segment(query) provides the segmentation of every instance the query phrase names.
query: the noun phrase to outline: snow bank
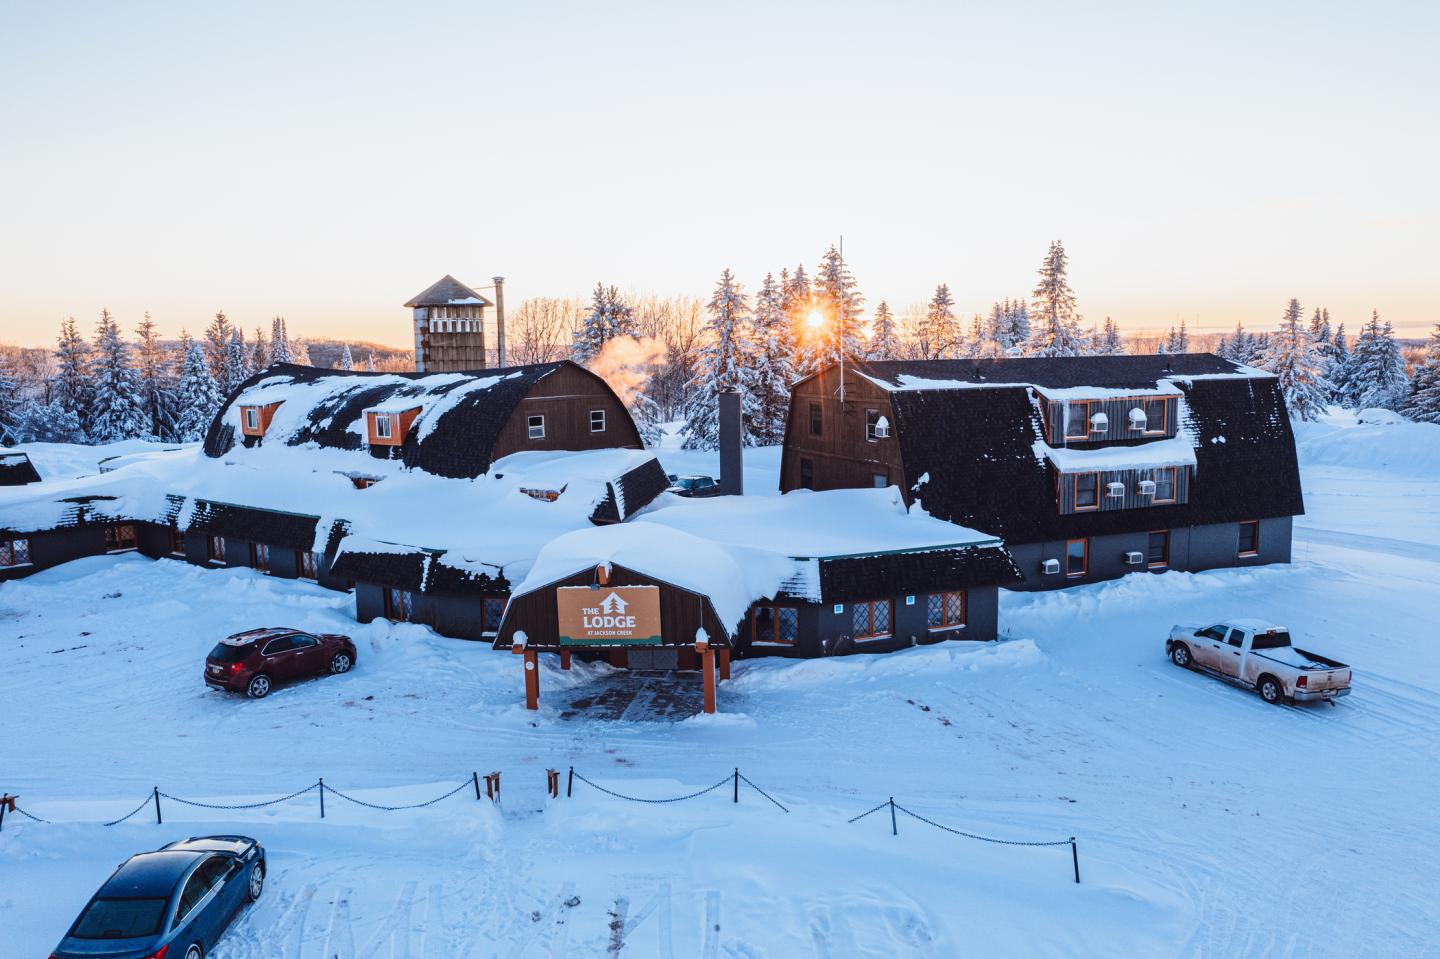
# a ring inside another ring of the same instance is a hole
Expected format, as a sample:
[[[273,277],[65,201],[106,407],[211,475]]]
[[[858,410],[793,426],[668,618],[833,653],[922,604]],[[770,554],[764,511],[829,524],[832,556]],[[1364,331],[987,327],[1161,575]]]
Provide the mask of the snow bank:
[[[1415,422],[1403,419],[1380,422],[1364,422],[1352,411],[1332,408],[1319,422],[1293,422],[1302,470],[1314,466],[1344,467],[1376,472],[1375,482],[1382,482],[1385,473],[1397,473],[1430,478],[1440,477],[1440,425]]]

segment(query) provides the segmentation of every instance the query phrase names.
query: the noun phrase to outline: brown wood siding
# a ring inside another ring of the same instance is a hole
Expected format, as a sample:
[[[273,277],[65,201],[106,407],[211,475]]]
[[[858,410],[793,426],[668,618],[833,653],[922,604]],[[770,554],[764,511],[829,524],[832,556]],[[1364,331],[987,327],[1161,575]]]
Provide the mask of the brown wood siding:
[[[398,446],[403,445],[404,438],[410,427],[421,411],[420,406],[398,413],[366,413],[367,427],[367,437],[369,445]],[[392,435],[388,438],[379,436],[376,427],[376,420],[382,416],[388,416],[391,420]]]
[[[613,565],[609,581],[609,586],[658,586],[660,590],[660,613],[663,644],[667,646],[693,646],[697,630],[703,626],[713,643],[725,643],[730,631],[722,627],[709,601],[706,597],[638,573],[623,566]],[[555,589],[562,586],[586,586],[596,581],[592,567],[547,587],[510,599],[495,645],[501,648],[509,647],[517,630],[525,631],[529,647],[558,648],[558,615]],[[589,647],[599,649],[611,647]]]
[[[800,459],[807,458],[814,462],[814,490],[869,487],[875,474],[885,473],[888,485],[905,486],[894,411],[888,393],[848,369],[845,377],[846,395],[843,409],[838,394],[840,380],[838,368],[831,368],[796,385],[792,392],[787,422],[780,481],[781,492],[801,488]],[[866,437],[866,410],[876,410],[889,422],[891,436],[870,441]],[[818,437],[811,433],[810,403],[821,404],[822,432]]]
[[[566,366],[540,379],[526,397],[519,403],[502,429],[495,445],[493,455],[495,459],[523,450],[581,450],[611,448],[642,448],[643,444],[628,411],[601,378],[581,368]],[[545,437],[539,440],[528,439],[528,419],[529,415],[543,415],[545,419]],[[590,432],[590,412],[597,409],[606,411],[606,429],[602,432]]]
[[[263,406],[240,406],[241,415],[242,435],[251,436],[263,436],[268,428],[278,407],[284,401],[277,401]],[[246,410],[255,409],[259,410],[258,429],[252,431],[246,424]]]
[[[1060,513],[1067,514],[1134,509],[1183,504],[1188,502],[1192,467],[1175,467],[1176,477],[1175,500],[1155,502],[1155,497],[1138,494],[1139,481],[1151,478],[1152,469],[1137,469],[1099,472],[1098,498],[1099,508],[1075,509],[1075,493],[1074,473],[1054,473],[1057,486],[1057,497]],[[1123,497],[1111,497],[1107,495],[1107,485],[1112,482],[1122,482],[1126,488]]]
[[[1109,429],[1103,433],[1088,433],[1085,440],[1065,439],[1065,402],[1041,399],[1042,412],[1048,435],[1048,442],[1053,446],[1068,446],[1090,443],[1112,442],[1118,440],[1159,439],[1176,436],[1178,430],[1177,415],[1177,397],[1149,397],[1139,396],[1087,401],[1092,404],[1090,415],[1100,412],[1106,413]],[[1165,428],[1163,432],[1153,430],[1155,425],[1147,422],[1147,431],[1131,430],[1129,422],[1130,410],[1143,404],[1144,400],[1164,399],[1165,407]]]

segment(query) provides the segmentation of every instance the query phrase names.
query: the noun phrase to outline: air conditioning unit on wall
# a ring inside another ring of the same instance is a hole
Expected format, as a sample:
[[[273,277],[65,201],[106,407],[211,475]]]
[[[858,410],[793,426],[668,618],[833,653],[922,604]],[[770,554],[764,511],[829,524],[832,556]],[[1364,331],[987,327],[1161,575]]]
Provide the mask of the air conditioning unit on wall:
[[[1153,496],[1156,492],[1156,483],[1152,480],[1141,480],[1138,485],[1138,491],[1140,495],[1148,495]]]
[[[1110,482],[1107,487],[1107,495],[1112,498],[1123,498],[1124,494],[1124,484],[1121,482]]]
[[[1044,574],[1049,575],[1058,574],[1060,571],[1060,564],[1058,559],[1049,558],[1042,561],[1042,570]]]
[[[1140,565],[1144,563],[1144,555],[1138,551],[1129,551],[1125,553],[1125,563],[1128,565]]]
[[[1100,433],[1108,432],[1109,427],[1107,414],[1100,412],[1093,415],[1090,419],[1090,431]]]

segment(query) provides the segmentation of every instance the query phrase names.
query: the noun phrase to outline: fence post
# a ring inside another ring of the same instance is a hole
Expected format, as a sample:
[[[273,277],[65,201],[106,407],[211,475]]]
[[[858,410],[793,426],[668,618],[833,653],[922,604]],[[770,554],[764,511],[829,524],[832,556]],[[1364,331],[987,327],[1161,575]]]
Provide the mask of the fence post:
[[[1080,877],[1078,863],[1078,850],[1075,838],[1071,836],[1069,840],[1072,851],[1072,859],[1074,867],[1075,884],[1080,884]]]
[[[325,793],[325,788],[322,776],[318,779],[319,788],[320,810],[320,818],[325,819],[325,801],[324,797]]]
[[[573,766],[569,767],[567,782],[567,798],[571,798],[573,789],[574,773]]]
[[[152,789],[156,814],[156,818],[157,824],[163,824],[158,786],[154,786]]]
[[[739,778],[738,767],[736,767],[734,771],[733,780],[733,802],[738,805],[738,796]]]
[[[889,802],[892,824],[892,835],[898,836],[898,827],[896,819],[895,804],[892,796],[890,797]]]
[[[476,800],[480,801],[480,789],[478,775],[478,771],[472,771],[472,779]]]

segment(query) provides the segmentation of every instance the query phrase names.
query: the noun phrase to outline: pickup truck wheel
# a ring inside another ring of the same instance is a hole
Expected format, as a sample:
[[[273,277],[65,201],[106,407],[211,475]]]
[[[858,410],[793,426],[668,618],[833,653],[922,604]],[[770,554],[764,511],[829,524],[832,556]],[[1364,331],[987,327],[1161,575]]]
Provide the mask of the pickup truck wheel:
[[[1282,684],[1272,676],[1265,675],[1260,677],[1257,687],[1259,694],[1265,702],[1276,705],[1284,704],[1284,690]]]
[[[1193,664],[1193,660],[1189,647],[1182,643],[1176,643],[1172,648],[1170,652],[1170,659],[1176,665],[1182,668],[1188,668]]]

